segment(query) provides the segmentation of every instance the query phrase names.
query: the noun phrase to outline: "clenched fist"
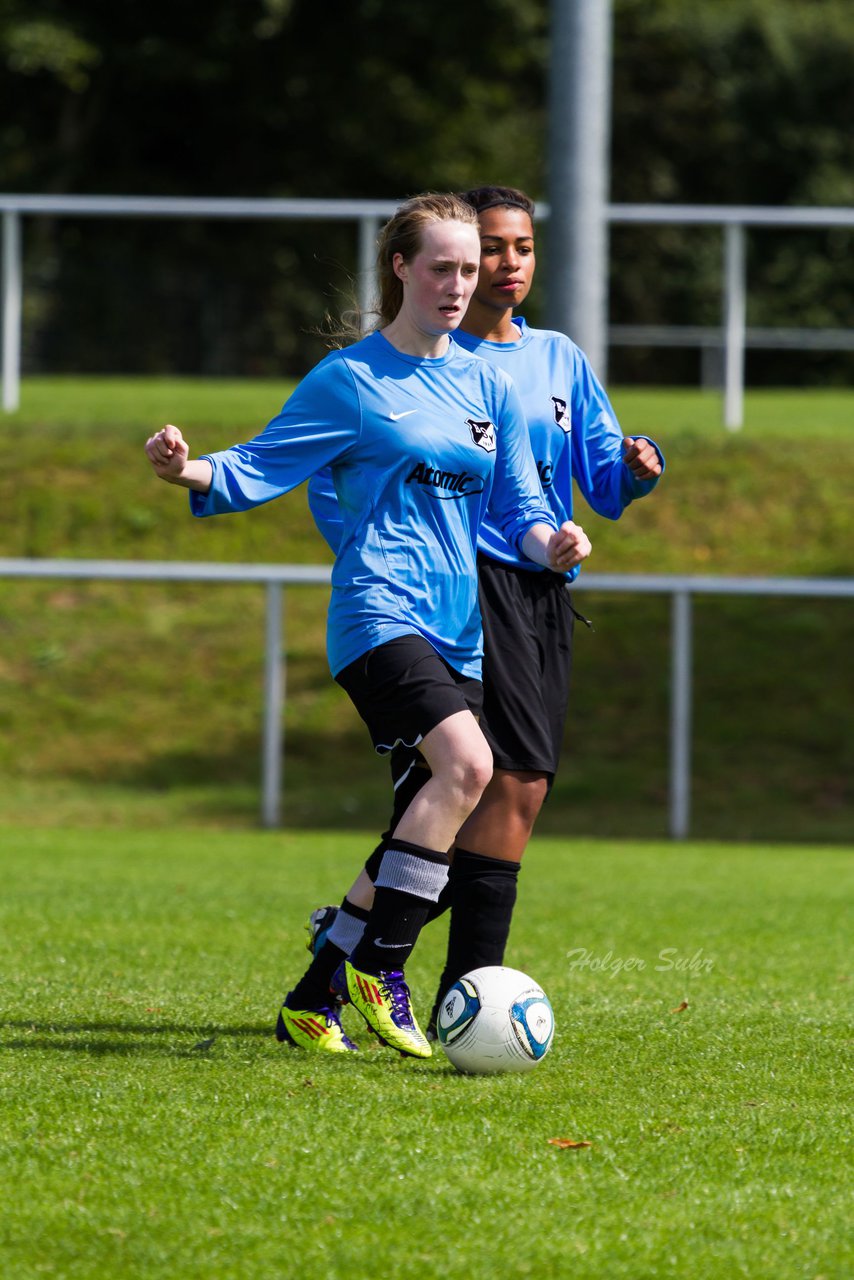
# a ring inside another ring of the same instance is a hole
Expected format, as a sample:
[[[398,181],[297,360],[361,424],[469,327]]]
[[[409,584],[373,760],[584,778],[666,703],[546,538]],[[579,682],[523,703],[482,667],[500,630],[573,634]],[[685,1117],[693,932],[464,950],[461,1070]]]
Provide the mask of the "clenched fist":
[[[549,542],[548,551],[550,567],[556,572],[567,572],[590,556],[592,549],[591,542],[582,527],[568,520],[562,524],[558,530],[554,532]]]
[[[169,424],[148,439],[145,445],[145,451],[157,475],[165,480],[175,482],[182,474],[189,457],[189,448],[178,428]]]
[[[662,467],[660,458],[656,449],[647,439],[639,438],[625,437],[622,442],[623,452],[623,460],[638,480],[646,480],[656,478],[662,474]]]
[[[178,428],[170,423],[146,441],[145,452],[156,474],[165,481],[206,494],[211,486],[213,471],[210,462],[205,459],[190,460],[188,446]]]

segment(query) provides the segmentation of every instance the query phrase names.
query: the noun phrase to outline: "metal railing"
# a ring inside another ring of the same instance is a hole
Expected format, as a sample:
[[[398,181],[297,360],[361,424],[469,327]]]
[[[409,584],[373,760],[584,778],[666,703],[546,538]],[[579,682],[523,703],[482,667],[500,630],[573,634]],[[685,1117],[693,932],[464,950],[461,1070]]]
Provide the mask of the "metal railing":
[[[23,284],[21,220],[23,216],[248,219],[356,222],[358,230],[358,258],[359,304],[364,312],[371,308],[374,293],[373,280],[376,237],[381,223],[397,208],[397,202],[385,200],[282,199],[205,198],[0,194],[0,209],[3,219],[3,355],[2,359],[3,409],[9,413],[19,408]],[[774,208],[758,206],[708,206],[633,204],[609,204],[604,211],[609,225],[708,225],[721,227],[724,238],[723,304],[720,338],[724,359],[724,424],[732,431],[743,423],[744,357],[746,338],[746,231],[750,228],[854,228],[854,208]],[[781,329],[779,346],[791,345],[791,330]],[[538,205],[538,216],[547,220],[551,211],[546,203]],[[773,331],[765,333],[765,344],[773,343]]]
[[[708,325],[611,325],[608,330],[608,343],[613,347],[686,348],[699,349],[701,356],[701,387],[707,390],[721,390],[725,385],[725,336],[720,327]],[[854,329],[810,327],[747,326],[744,332],[744,350],[842,351],[854,351]]]
[[[266,590],[266,605],[261,782],[261,825],[270,828],[281,825],[284,747],[283,713],[286,685],[286,665],[284,646],[285,587],[289,585],[329,585],[332,569],[323,566],[0,558],[0,577],[31,579],[60,578],[158,582],[201,582],[263,585]],[[668,594],[671,598],[669,765],[669,835],[676,840],[690,835],[691,787],[693,597],[697,595],[802,597],[854,599],[854,579],[804,578],[754,578],[654,575],[584,574],[573,583],[572,590],[624,594]]]

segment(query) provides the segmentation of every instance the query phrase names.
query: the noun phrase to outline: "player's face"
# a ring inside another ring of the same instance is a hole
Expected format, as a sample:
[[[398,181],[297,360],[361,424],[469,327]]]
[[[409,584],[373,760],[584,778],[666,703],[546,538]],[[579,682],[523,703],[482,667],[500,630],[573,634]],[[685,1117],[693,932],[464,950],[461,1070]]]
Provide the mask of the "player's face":
[[[532,221],[523,209],[497,207],[479,214],[481,251],[479,276],[474,297],[479,304],[493,310],[504,310],[517,307],[523,302],[531,288],[535,267],[534,237]]]
[[[394,260],[394,270],[404,284],[404,311],[420,331],[431,334],[449,333],[457,328],[464,315],[477,281],[480,249],[477,229],[472,225],[450,221],[427,224],[422,234],[421,246],[417,254],[407,262],[398,253]]]

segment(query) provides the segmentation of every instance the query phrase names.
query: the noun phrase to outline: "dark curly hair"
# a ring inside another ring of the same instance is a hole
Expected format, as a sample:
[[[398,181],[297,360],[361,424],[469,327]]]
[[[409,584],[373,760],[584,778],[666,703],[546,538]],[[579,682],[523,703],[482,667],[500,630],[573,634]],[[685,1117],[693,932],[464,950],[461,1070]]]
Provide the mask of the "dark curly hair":
[[[532,199],[521,190],[503,186],[487,185],[474,188],[460,193],[460,199],[479,214],[489,209],[498,207],[511,208],[519,208],[526,212],[533,223],[535,215],[535,205]]]

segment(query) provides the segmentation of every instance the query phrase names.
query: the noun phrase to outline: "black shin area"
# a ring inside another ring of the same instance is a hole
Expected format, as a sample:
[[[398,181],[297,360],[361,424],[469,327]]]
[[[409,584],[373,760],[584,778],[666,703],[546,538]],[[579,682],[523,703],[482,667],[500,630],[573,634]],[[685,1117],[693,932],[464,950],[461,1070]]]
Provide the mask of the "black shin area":
[[[346,957],[346,953],[327,941],[316,956],[314,956],[306,972],[292,990],[287,999],[288,1007],[294,1009],[312,1009],[317,1010],[331,1005],[330,982],[334,972]]]
[[[369,914],[367,910],[357,907],[345,897],[329,935],[314,955],[307,971],[293,989],[288,998],[289,1007],[297,1009],[318,1009],[330,1005],[330,985],[333,974],[357,943]],[[337,940],[333,941],[333,934]]]
[[[446,854],[392,838],[384,851],[375,883],[374,901],[361,940],[350,957],[355,968],[368,973],[401,969],[411,954],[432,903],[436,902],[447,879],[449,859]]]
[[[446,964],[439,985],[436,1004],[458,977],[478,967],[502,965],[516,899],[520,864],[473,853],[457,847],[449,878],[451,913]]]

